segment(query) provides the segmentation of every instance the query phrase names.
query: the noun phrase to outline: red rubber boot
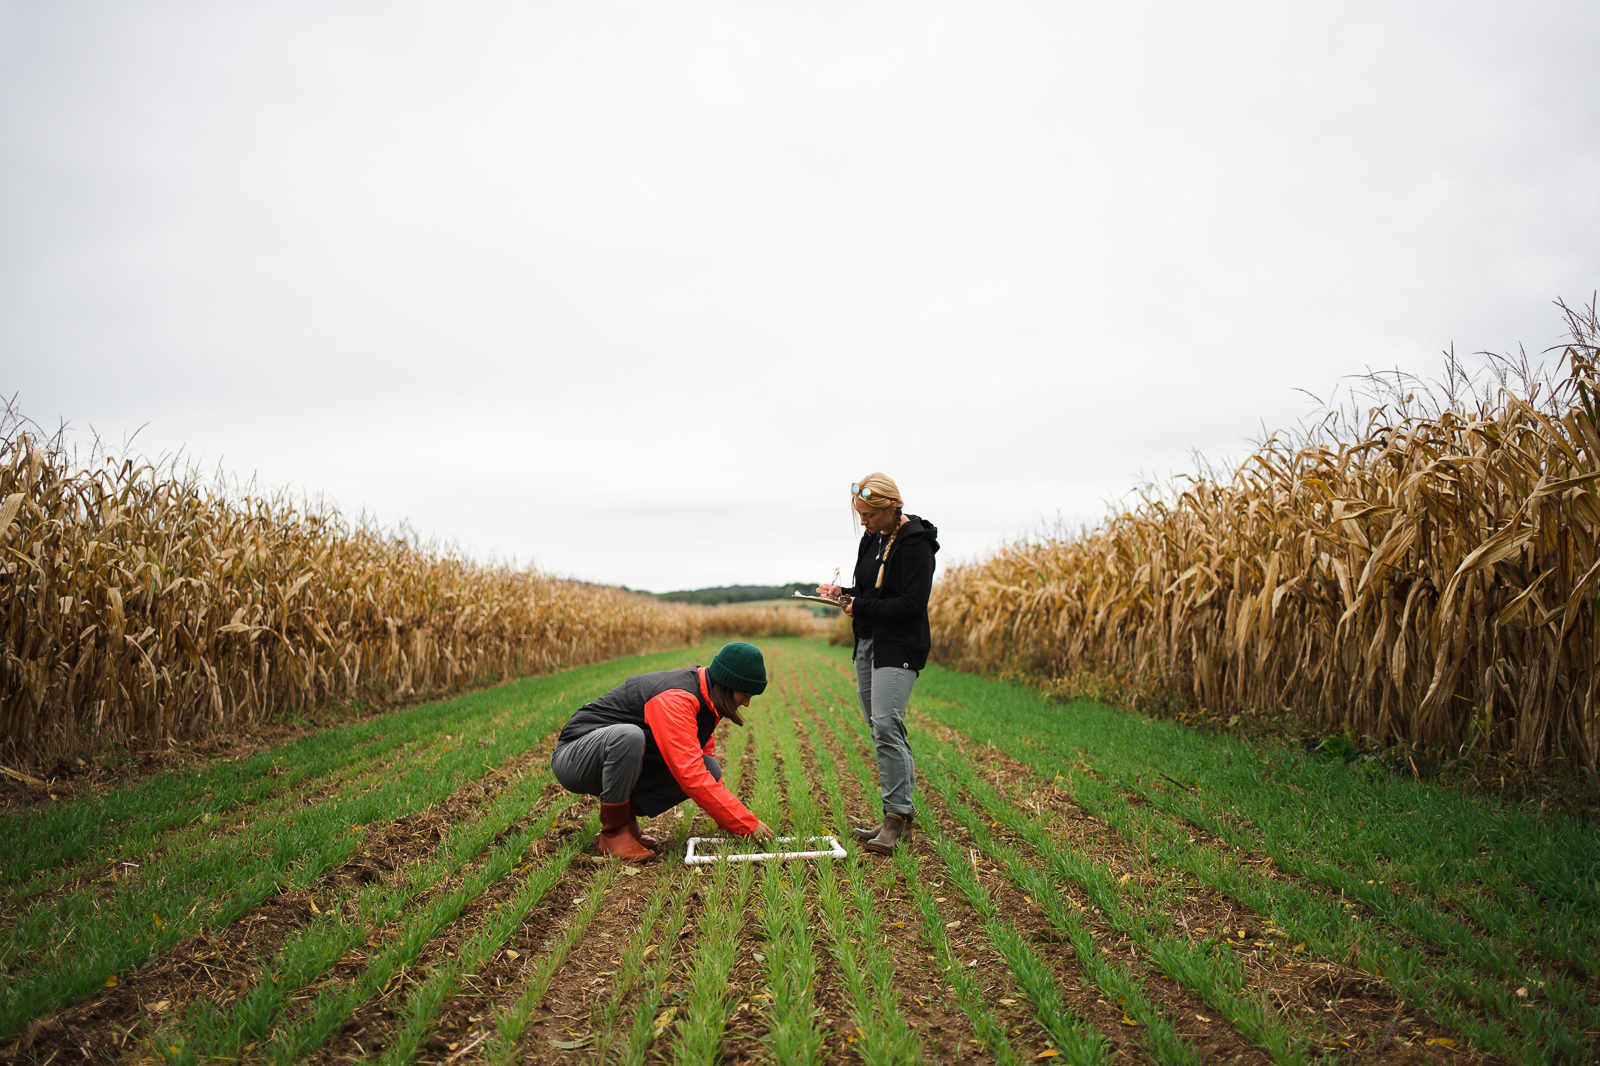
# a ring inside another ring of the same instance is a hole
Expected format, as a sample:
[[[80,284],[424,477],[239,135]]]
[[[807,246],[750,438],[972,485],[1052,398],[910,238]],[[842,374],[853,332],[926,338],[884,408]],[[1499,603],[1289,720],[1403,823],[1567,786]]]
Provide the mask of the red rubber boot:
[[[645,848],[635,837],[629,827],[633,817],[630,802],[611,804],[601,802],[602,829],[598,838],[598,853],[603,856],[615,856],[629,862],[639,863],[648,862],[656,857],[654,852]]]
[[[636,800],[630,800],[630,813],[629,830],[635,839],[646,848],[656,852],[660,850],[659,842],[656,838],[642,833],[637,817],[645,813],[639,805]]]

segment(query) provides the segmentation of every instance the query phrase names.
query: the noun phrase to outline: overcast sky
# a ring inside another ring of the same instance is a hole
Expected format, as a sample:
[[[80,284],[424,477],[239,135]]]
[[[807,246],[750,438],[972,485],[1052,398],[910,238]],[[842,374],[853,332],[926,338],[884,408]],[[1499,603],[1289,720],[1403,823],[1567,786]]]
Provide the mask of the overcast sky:
[[[825,578],[853,557],[847,485],[881,468],[941,531],[943,564],[970,558],[1056,518],[1092,522],[1140,480],[1188,469],[1190,450],[1238,458],[1252,437],[1306,415],[1305,388],[1322,395],[1370,366],[1438,374],[1442,348],[1540,351],[1562,339],[1554,297],[1587,302],[1600,271],[1600,3],[756,4],[0,3],[0,387],[31,419],[137,445],[336,501],[340,507],[565,575],[652,589]]]

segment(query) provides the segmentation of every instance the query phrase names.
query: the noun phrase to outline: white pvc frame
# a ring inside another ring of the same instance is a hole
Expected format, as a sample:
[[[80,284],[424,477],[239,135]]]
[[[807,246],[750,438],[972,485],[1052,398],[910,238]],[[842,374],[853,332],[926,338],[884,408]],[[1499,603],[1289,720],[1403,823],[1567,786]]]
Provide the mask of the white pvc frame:
[[[819,850],[804,850],[730,854],[726,855],[700,855],[696,853],[697,845],[704,843],[712,845],[728,843],[731,838],[715,837],[689,837],[684,861],[686,865],[705,865],[720,861],[737,862],[759,861],[773,859],[816,858],[826,857],[845,858],[847,853],[835,836],[830,835],[809,837],[775,837],[774,844],[827,842],[831,848]]]

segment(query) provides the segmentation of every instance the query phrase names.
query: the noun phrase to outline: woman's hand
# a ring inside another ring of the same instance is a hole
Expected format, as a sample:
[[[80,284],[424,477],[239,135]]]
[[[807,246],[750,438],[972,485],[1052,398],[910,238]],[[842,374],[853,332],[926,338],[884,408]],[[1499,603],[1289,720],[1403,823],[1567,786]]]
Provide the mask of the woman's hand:
[[[853,617],[853,600],[847,600],[841,605],[841,609],[844,615],[851,617]]]
[[[829,584],[825,584],[817,586],[817,595],[823,597],[837,599],[842,595],[843,590],[841,586]]]
[[[773,830],[762,821],[758,820],[758,825],[747,835],[759,839],[770,839],[775,835]]]

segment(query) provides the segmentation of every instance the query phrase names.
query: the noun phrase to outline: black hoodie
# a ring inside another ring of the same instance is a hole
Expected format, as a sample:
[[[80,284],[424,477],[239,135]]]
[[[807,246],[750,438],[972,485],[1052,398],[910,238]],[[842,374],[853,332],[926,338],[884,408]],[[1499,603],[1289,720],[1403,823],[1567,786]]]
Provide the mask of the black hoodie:
[[[844,590],[855,597],[853,608],[853,629],[857,640],[872,639],[873,667],[898,667],[921,671],[925,666],[931,642],[927,608],[932,584],[938,547],[936,526],[926,520],[909,514],[890,550],[881,588],[876,585],[881,553],[891,534],[862,534],[854,574],[855,586]]]

